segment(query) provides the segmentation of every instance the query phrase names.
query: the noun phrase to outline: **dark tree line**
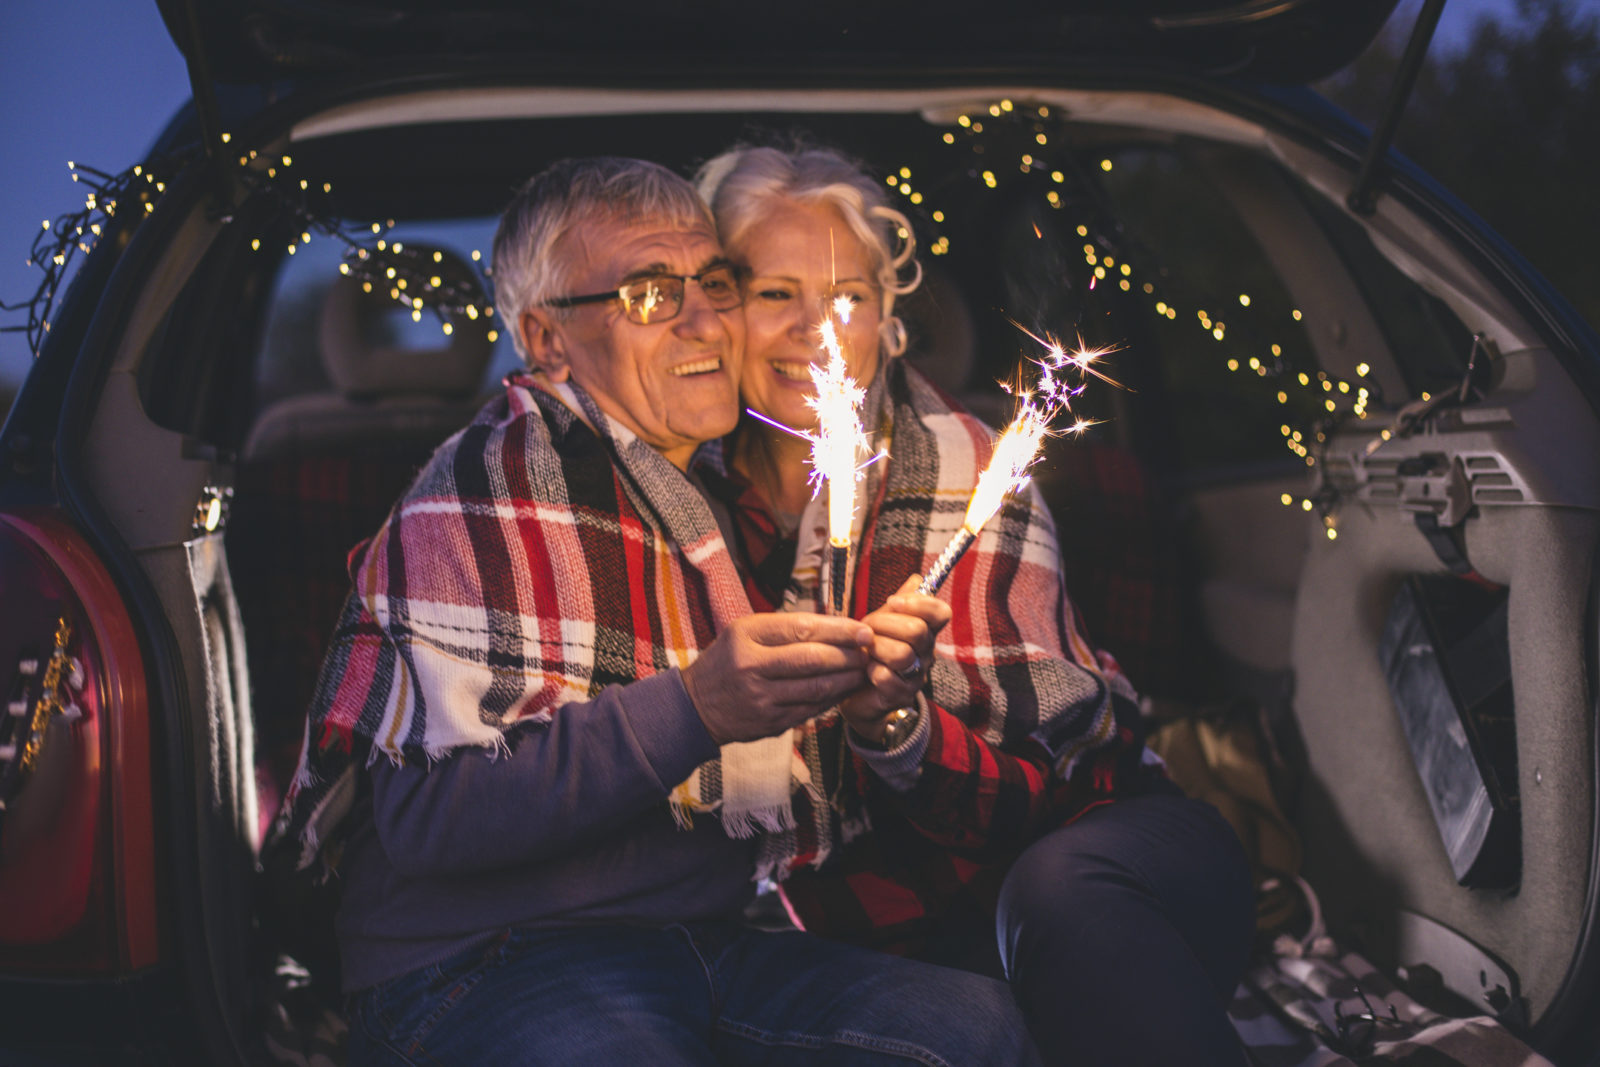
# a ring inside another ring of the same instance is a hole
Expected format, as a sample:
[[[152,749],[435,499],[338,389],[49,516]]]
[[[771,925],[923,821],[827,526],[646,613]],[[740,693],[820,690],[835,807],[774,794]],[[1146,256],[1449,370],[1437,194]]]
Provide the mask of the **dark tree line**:
[[[1591,0],[1519,0],[1516,19],[1484,18],[1475,25],[1464,51],[1445,51],[1436,40],[1398,128],[1395,145],[1463,200],[1534,264],[1592,325],[1600,328],[1600,169],[1600,5]],[[1354,64],[1316,87],[1364,123],[1377,123],[1414,18],[1397,17]],[[1414,16],[1417,4],[1406,4],[1401,11]]]

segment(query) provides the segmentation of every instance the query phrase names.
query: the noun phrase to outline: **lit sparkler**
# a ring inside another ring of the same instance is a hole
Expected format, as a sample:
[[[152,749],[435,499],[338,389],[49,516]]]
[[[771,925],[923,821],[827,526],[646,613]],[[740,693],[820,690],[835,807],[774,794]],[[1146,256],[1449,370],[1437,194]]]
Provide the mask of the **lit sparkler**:
[[[828,490],[828,524],[830,551],[828,574],[832,607],[836,614],[843,611],[856,488],[864,468],[887,454],[880,451],[861,464],[856,457],[871,448],[857,412],[866,391],[849,375],[837,324],[848,324],[854,302],[847,296],[836,297],[820,325],[821,345],[828,358],[825,364],[809,368],[817,393],[805,400],[817,414],[819,424],[814,432],[797,431],[751,409],[746,409],[753,417],[812,442],[810,479],[815,493],[826,483]]]
[[[918,591],[934,596],[965,552],[973,544],[985,523],[999,510],[1007,495],[1025,486],[1045,438],[1051,434],[1050,423],[1059,411],[1071,411],[1071,402],[1082,394],[1091,375],[1113,385],[1119,385],[1092,365],[1113,349],[1088,349],[1081,345],[1070,352],[1054,337],[1041,338],[1017,324],[1018,328],[1046,348],[1046,355],[1034,361],[1041,369],[1033,390],[1017,390],[1018,412],[996,442],[989,464],[980,475],[971,498],[962,525],[924,577]],[[1094,422],[1079,417],[1072,425],[1054,432],[1080,434]],[[1066,372],[1076,370],[1079,381],[1073,382]]]
[[[866,392],[849,376],[835,320],[847,325],[852,307],[849,297],[839,296],[832,302],[832,317],[824,317],[820,325],[822,345],[829,358],[820,370],[814,365],[811,370],[818,392],[806,400],[818,414],[818,429],[812,441],[813,484],[827,481],[829,499],[830,589],[834,613],[842,613],[857,480],[860,475],[857,452],[868,445],[857,411]]]

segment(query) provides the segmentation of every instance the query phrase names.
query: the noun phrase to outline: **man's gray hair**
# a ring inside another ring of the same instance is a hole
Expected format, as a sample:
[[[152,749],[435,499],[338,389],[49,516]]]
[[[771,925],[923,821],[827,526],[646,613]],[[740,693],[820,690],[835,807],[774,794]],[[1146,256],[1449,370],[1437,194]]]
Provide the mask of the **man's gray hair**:
[[[791,150],[738,146],[704,163],[695,177],[701,196],[710,204],[723,246],[730,249],[742,242],[745,232],[786,201],[834,208],[866,250],[882,297],[880,334],[885,355],[903,354],[907,342],[905,326],[893,312],[895,298],[915,290],[922,278],[921,265],[914,259],[915,243],[909,219],[890,206],[881,184],[868,176],[864,167],[828,147],[802,146]]]
[[[678,227],[715,229],[708,209],[689,182],[656,163],[621,157],[594,157],[560,160],[526,182],[502,214],[493,244],[492,265],[496,313],[525,363],[528,359],[521,331],[522,313],[551,299],[578,294],[565,292],[573,265],[563,247],[563,238],[577,227],[603,219],[627,224],[655,219]]]

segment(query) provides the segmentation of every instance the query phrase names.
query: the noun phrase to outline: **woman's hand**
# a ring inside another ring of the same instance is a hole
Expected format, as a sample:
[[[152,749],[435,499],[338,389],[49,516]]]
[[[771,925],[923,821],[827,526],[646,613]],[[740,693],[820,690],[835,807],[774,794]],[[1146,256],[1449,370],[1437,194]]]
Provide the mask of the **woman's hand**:
[[[883,605],[862,620],[873,632],[872,656],[866,672],[868,685],[843,700],[839,706],[851,729],[867,741],[881,740],[887,715],[898,708],[910,706],[927,682],[933,659],[936,636],[951,619],[951,607],[943,601],[917,592],[921,575],[912,575]]]

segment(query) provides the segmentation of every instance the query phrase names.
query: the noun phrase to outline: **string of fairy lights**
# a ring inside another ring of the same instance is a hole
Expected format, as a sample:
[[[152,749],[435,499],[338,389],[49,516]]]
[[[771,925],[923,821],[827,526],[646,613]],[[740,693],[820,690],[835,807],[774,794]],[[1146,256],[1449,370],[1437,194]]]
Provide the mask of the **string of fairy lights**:
[[[309,179],[293,179],[286,176],[295,163],[287,153],[263,159],[255,149],[237,156],[239,171],[254,189],[275,196],[304,226],[297,242],[291,241],[286,249],[291,256],[317,232],[346,246],[339,272],[360,282],[365,293],[383,293],[410,313],[413,321],[420,322],[425,309],[435,316],[446,336],[454,333],[456,318],[493,320],[494,308],[483,296],[485,288],[478,276],[438,250],[423,250],[386,237],[396,224],[392,218],[359,228],[337,217],[312,210],[305,198],[313,188]],[[487,331],[488,341],[498,341],[498,333],[491,324]],[[481,250],[472,250],[472,263],[481,263]],[[331,196],[332,183],[322,182],[321,191]],[[260,240],[252,239],[252,249],[260,250]]]
[[[439,250],[408,247],[402,242],[379,237],[371,248],[359,245],[353,247],[340,265],[340,272],[360,282],[365,293],[386,292],[390,299],[410,311],[413,321],[420,322],[425,308],[440,319],[443,334],[450,335],[454,332],[453,318],[464,317],[469,321],[492,320],[495,313],[492,305],[482,299],[483,289],[477,278],[452,257],[448,258]],[[491,326],[487,330],[487,338],[491,343],[498,340],[498,331]],[[470,254],[473,262],[481,262],[481,251],[475,250]],[[382,232],[375,223],[374,234]]]
[[[1083,282],[1088,292],[1105,283],[1125,293],[1143,295],[1143,305],[1160,320],[1203,330],[1218,346],[1217,358],[1230,374],[1248,373],[1272,388],[1276,402],[1286,410],[1279,428],[1285,448],[1313,468],[1333,429],[1346,418],[1369,419],[1376,386],[1368,384],[1369,364],[1359,363],[1353,382],[1320,370],[1295,370],[1286,354],[1284,340],[1264,340],[1305,319],[1300,308],[1272,308],[1247,292],[1184,297],[1167,291],[1167,272],[1145,251],[1124,252],[1127,240],[1095,227],[1091,214],[1080,210],[1082,217],[1068,221],[1081,243]],[[1086,184],[1082,168],[1048,106],[1000,99],[975,112],[960,114],[940,138],[944,145],[966,152],[966,172],[988,189],[1000,190],[1007,174],[1038,174],[1048,177],[1043,201],[1054,211],[1069,210],[1069,201],[1061,193]],[[914,184],[912,169],[904,165],[886,175],[886,184],[909,204],[921,210],[934,226],[934,236],[928,247],[934,257],[950,254],[949,215]],[[1312,496],[1281,495],[1281,503],[1317,513],[1330,540],[1337,537],[1337,501],[1326,488]],[[1319,413],[1307,425],[1288,415],[1295,406],[1311,408]],[[998,162],[1007,149],[994,134],[1000,130],[1011,138],[1009,163]],[[1116,163],[1107,155],[1095,164],[1101,173],[1110,174]],[[1254,345],[1230,341],[1230,330],[1256,338]],[[1015,144],[1019,134],[1026,150],[1018,151]]]
[[[298,176],[292,156],[249,149],[237,156],[229,174],[249,197],[267,197],[278,207],[273,223],[299,232],[285,247],[290,256],[320,235],[344,245],[340,272],[360,282],[365,292],[384,293],[419,323],[425,310],[436,316],[445,335],[452,335],[459,321],[484,322],[490,342],[498,340],[492,303],[485,298],[486,287],[472,268],[435,250],[421,250],[387,238],[395,220],[353,224],[326,210],[333,184]],[[25,332],[32,352],[37,356],[49,334],[59,294],[78,257],[92,252],[120,212],[153,213],[169,182],[193,157],[180,157],[137,164],[115,175],[74,161],[66,163],[72,181],[87,188],[82,208],[40,222],[27,261],[41,272],[36,289],[26,300],[0,304],[0,311],[25,313],[24,323],[0,327],[0,332]],[[252,251],[263,251],[263,237],[254,235],[249,242]],[[471,261],[481,263],[481,251],[473,250]],[[232,136],[223,132],[220,139],[227,146]]]
[[[165,192],[167,179],[175,169],[174,164],[152,163],[136,165],[115,175],[69,160],[67,166],[73,182],[88,186],[83,207],[43,221],[34,236],[26,263],[42,272],[39,283],[31,297],[13,304],[0,302],[0,309],[9,312],[26,311],[24,324],[0,327],[0,332],[25,332],[32,352],[37,356],[50,330],[51,318],[62,283],[69,277],[78,257],[90,253],[117,215],[118,209],[148,214],[154,210],[155,201]]]
[[[1081,282],[1088,292],[1103,284],[1141,299],[1141,306],[1164,323],[1204,332],[1218,346],[1216,359],[1231,374],[1247,374],[1263,382],[1285,413],[1279,428],[1284,448],[1314,468],[1331,432],[1343,419],[1369,419],[1375,387],[1368,384],[1369,365],[1358,363],[1353,381],[1316,369],[1300,369],[1286,352],[1283,334],[1305,320],[1301,309],[1274,307],[1245,291],[1181,295],[1154,254],[1133,245],[1117,225],[1098,223],[1095,212],[1068,198],[1116,168],[1109,154],[1086,168],[1049,106],[1002,99],[959,116],[939,137],[944,145],[966,156],[944,172],[968,175],[990,190],[1000,190],[1011,175],[1035,175],[1050,210],[1077,212],[1066,224],[1081,242]],[[492,303],[483,296],[489,269],[390,239],[395,220],[351,224],[329,211],[332,183],[299,176],[292,155],[249,148],[229,160],[231,176],[249,196],[269,197],[279,208],[273,222],[299,232],[284,246],[290,256],[319,235],[344,245],[340,272],[360,282],[365,292],[385,294],[419,323],[425,311],[434,315],[447,336],[462,322],[483,322],[489,341],[498,340]],[[73,161],[66,164],[74,182],[87,187],[83,207],[40,224],[27,260],[42,273],[32,297],[0,309],[26,312],[26,321],[0,330],[25,333],[36,355],[47,337],[60,288],[79,256],[90,253],[121,211],[150,215],[188,158],[143,162],[115,175]],[[929,201],[939,193],[918,188],[910,166],[900,166],[886,176],[887,186],[932,223],[931,256],[945,256],[951,249],[948,210]],[[1281,495],[1283,505],[1317,512],[1330,538],[1336,537],[1337,501],[1327,489],[1310,496]],[[1317,412],[1308,422],[1290,415],[1295,408]],[[264,238],[254,236],[250,248],[261,252]],[[471,263],[481,264],[481,252],[473,250]]]

